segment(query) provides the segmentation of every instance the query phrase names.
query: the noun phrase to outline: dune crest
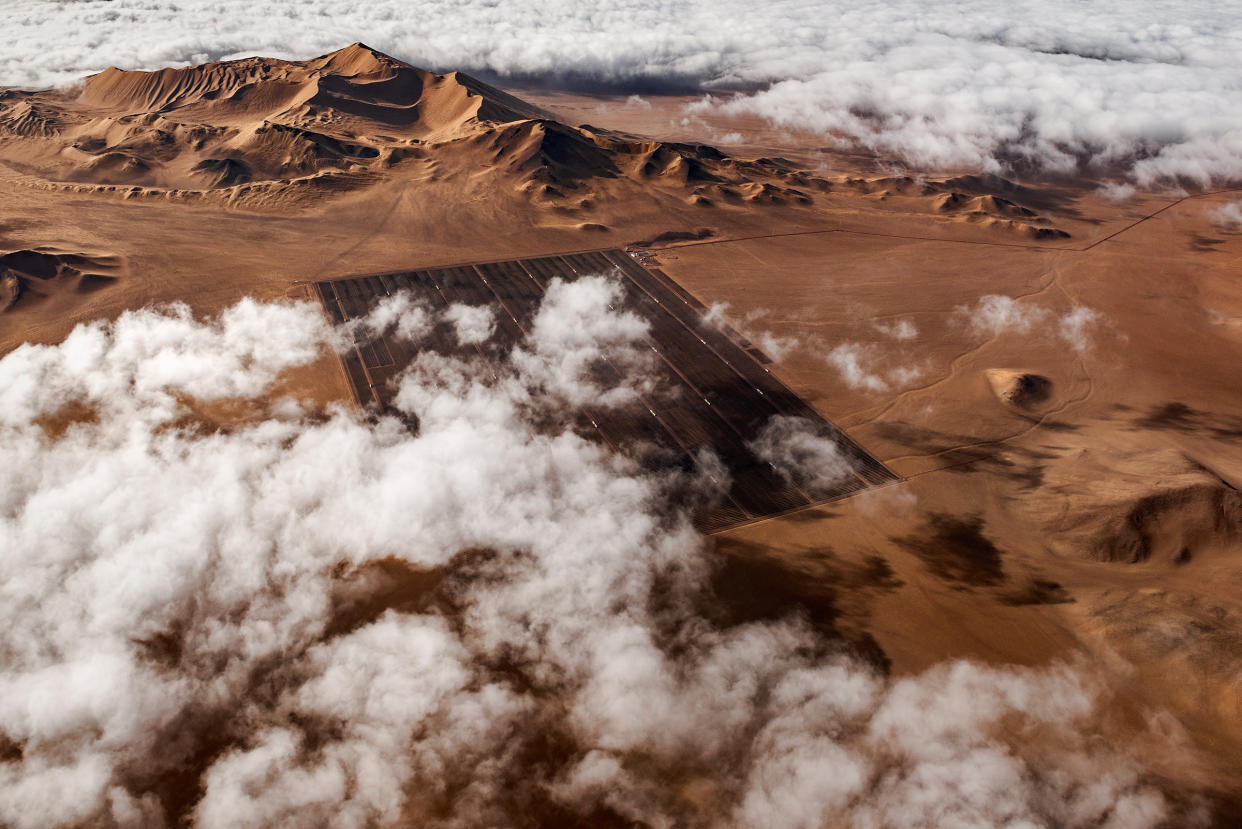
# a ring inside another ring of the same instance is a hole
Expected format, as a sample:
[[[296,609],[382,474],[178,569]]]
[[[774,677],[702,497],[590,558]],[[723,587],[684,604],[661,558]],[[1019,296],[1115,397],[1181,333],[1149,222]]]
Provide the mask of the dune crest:
[[[91,256],[44,248],[0,252],[0,313],[21,303],[30,304],[56,294],[69,293],[88,293],[108,286],[117,278],[114,273],[120,264],[113,256]]]
[[[13,139],[1,154],[40,187],[70,186],[79,192],[211,202],[246,207],[286,204],[298,194],[322,197],[325,182],[332,191],[358,188],[402,164],[413,179],[433,181],[481,174],[508,179],[536,205],[571,214],[590,206],[591,196],[613,182],[631,189],[673,189],[692,206],[719,202],[809,204],[811,197],[793,166],[774,159],[739,161],[706,145],[652,141],[613,131],[561,123],[550,113],[463,73],[430,73],[357,43],[306,62],[255,57],[158,71],[127,71],[113,67],[90,77],[73,93],[0,91],[0,131]]]
[[[314,59],[297,62],[258,57],[151,71],[104,70],[71,91],[0,90],[0,161],[12,167],[27,186],[130,199],[203,202],[235,209],[262,210],[309,204],[393,178],[415,183],[458,182],[469,188],[504,187],[539,210],[539,225],[591,231],[615,222],[595,209],[602,203],[619,203],[639,194],[654,194],[675,209],[738,210],[776,206],[806,209],[827,198],[886,203],[885,209],[952,226],[967,223],[997,234],[1054,242],[1069,237],[1032,204],[1033,192],[996,176],[824,178],[780,157],[741,158],[702,143],[656,140],[613,129],[565,123],[552,113],[459,71],[437,75],[357,43]]]

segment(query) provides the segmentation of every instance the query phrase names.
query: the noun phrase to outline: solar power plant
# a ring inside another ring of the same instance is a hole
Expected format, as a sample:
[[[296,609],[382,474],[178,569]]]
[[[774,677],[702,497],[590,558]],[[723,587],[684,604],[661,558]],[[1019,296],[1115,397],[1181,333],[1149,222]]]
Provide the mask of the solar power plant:
[[[695,510],[696,525],[711,532],[834,500],[871,486],[893,482],[897,477],[770,373],[768,358],[732,329],[718,327],[704,321],[705,307],[660,270],[645,268],[622,249],[591,252],[317,281],[313,288],[330,319],[337,323],[364,316],[380,298],[406,291],[439,310],[455,303],[491,306],[498,324],[486,346],[459,346],[450,325],[442,321],[426,339],[417,343],[358,334],[353,348],[341,358],[358,404],[385,410],[396,390],[393,380],[420,350],[430,348],[449,354],[505,354],[529,332],[547,285],[555,278],[569,282],[586,275],[611,274],[623,285],[626,309],[639,314],[650,323],[649,344],[655,353],[656,391],[626,405],[585,411],[578,424],[579,432],[639,459],[651,469],[693,471],[703,450],[711,450],[729,473],[727,496]],[[772,417],[780,415],[803,418],[814,432],[835,442],[853,472],[829,488],[808,492],[757,456],[749,446]],[[596,368],[596,379],[604,384],[621,381],[615,369],[605,362]]]

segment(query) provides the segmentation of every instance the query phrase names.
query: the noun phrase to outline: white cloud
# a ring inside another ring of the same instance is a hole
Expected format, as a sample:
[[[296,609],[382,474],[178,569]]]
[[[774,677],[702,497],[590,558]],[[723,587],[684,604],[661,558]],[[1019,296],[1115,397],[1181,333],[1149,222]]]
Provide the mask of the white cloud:
[[[1090,347],[1090,330],[1100,325],[1104,318],[1101,313],[1087,306],[1076,305],[1060,318],[1046,308],[1026,303],[1012,297],[1001,295],[984,295],[973,307],[959,306],[956,312],[965,316],[971,329],[979,334],[996,337],[1006,334],[1026,334],[1043,327],[1052,329],[1068,344],[1077,351],[1082,351]]]
[[[1103,317],[1100,313],[1086,306],[1075,306],[1070,312],[1059,319],[1058,328],[1061,337],[1077,351],[1083,351],[1090,347],[1089,330],[1098,324]]]
[[[1215,225],[1225,230],[1237,230],[1242,228],[1242,202],[1228,202],[1218,207],[1212,211],[1212,218]]]
[[[872,392],[881,392],[907,386],[923,375],[923,369],[916,365],[883,368],[878,365],[881,360],[877,346],[855,342],[847,342],[835,346],[826,356],[827,362],[838,370],[846,384],[851,388]]]
[[[1133,182],[1144,185],[1176,178],[1201,182],[1242,178],[1242,135],[1235,113],[1242,109],[1242,80],[1235,68],[1242,41],[1242,13],[1233,5],[1201,0],[1179,2],[1175,21],[1158,2],[1049,0],[1000,4],[986,0],[957,0],[929,5],[918,0],[776,0],[764,3],[724,0],[554,2],[471,0],[451,4],[389,0],[360,4],[338,0],[238,0],[188,4],[157,0],[88,0],[73,3],[33,0],[8,14],[6,48],[0,58],[0,85],[67,83],[112,64],[142,69],[244,55],[304,57],[325,53],[355,39],[424,66],[583,83],[714,90],[725,109],[757,114],[794,129],[816,131],[924,165],[1000,169],[1015,162],[1057,171],[1075,170],[1082,160],[1128,168]],[[738,85],[761,90],[733,99],[722,91]]]
[[[525,346],[514,351],[511,359],[527,377],[537,381],[545,393],[560,397],[573,406],[614,406],[628,401],[647,388],[649,381],[646,369],[653,356],[645,341],[649,323],[632,312],[612,310],[620,307],[624,293],[619,282],[600,276],[587,276],[571,282],[554,279],[548,285],[544,301],[535,316],[532,331]]]
[[[729,327],[754,344],[766,355],[774,360],[782,360],[799,346],[799,342],[796,338],[776,335],[761,324],[768,315],[768,311],[764,309],[754,309],[739,318],[732,314],[728,303],[718,302],[712,304],[703,317],[704,321],[711,325],[719,327]]]
[[[891,323],[874,322],[873,325],[876,330],[895,340],[902,341],[908,341],[914,339],[919,335],[916,327],[909,319],[901,319]]]
[[[401,292],[382,298],[360,323],[371,336],[390,335],[406,341],[418,341],[429,333],[433,326],[432,314],[427,307],[414,299],[409,292]],[[453,317],[448,318],[455,321]]]
[[[341,340],[330,333],[322,315],[308,314],[305,306],[271,305],[242,300],[209,325],[195,323],[187,306],[175,305],[160,314],[148,310],[123,313],[114,324],[93,323],[76,327],[63,344],[53,347],[23,345],[0,361],[0,384],[5,390],[4,406],[0,408],[0,425],[14,427],[32,420],[38,413],[55,411],[74,396],[84,404],[103,408],[106,414],[120,416],[110,409],[120,407],[126,415],[146,421],[158,421],[177,409],[177,396],[191,396],[200,400],[255,396],[268,386],[283,367],[312,362],[326,341],[340,347]]]
[[[958,663],[894,682],[826,646],[799,617],[721,627],[698,615],[714,564],[709,545],[666,500],[663,482],[572,432],[586,366],[633,350],[643,321],[606,310],[616,285],[599,278],[552,286],[523,355],[503,365],[480,366],[425,352],[402,380],[396,404],[420,424],[415,434],[392,417],[370,423],[340,411],[325,417],[264,419],[223,431],[182,426],[187,397],[261,396],[283,368],[304,364],[338,339],[313,306],[242,303],[212,323],[195,322],[182,308],[139,312],[77,329],[61,346],[22,346],[0,364],[0,734],[21,752],[0,762],[0,823],[18,828],[82,825],[173,825],[181,808],[196,827],[414,824],[430,826],[507,825],[516,812],[533,821],[550,799],[585,821],[599,808],[654,825],[932,825],[948,815],[962,825],[1155,826],[1175,808],[1147,784],[1122,745],[1097,738],[1094,711],[1103,692],[1082,670],[991,668]],[[97,412],[52,438],[37,422],[74,403]],[[716,795],[695,808],[667,781],[701,778]],[[827,456],[798,438],[788,454],[817,472]],[[1038,754],[1005,736],[1030,730],[1045,736]]]
[[[1133,185],[1121,182],[1113,181],[1107,181],[1097,189],[1098,194],[1107,200],[1118,202],[1126,200],[1134,196],[1137,191]]]
[[[871,351],[859,343],[843,343],[833,348],[827,358],[829,363],[838,369],[847,385],[853,388],[876,392],[887,390],[889,386],[884,378],[871,372],[864,362],[870,355]]]
[[[891,519],[894,515],[909,514],[918,504],[918,498],[910,488],[902,485],[889,485],[889,486],[867,488],[851,498],[852,505],[864,515],[881,515]]]
[[[1012,297],[1000,295],[987,295],[980,298],[974,308],[959,307],[958,311],[967,314],[970,327],[978,333],[994,336],[1009,332],[1018,333],[1025,333],[1046,320],[1050,313],[1042,307],[1026,304]]]
[[[474,306],[456,303],[449,306],[444,313],[445,319],[453,324],[457,340],[462,345],[479,344],[491,338],[495,328],[495,316],[490,306]]]
[[[757,457],[769,463],[786,480],[798,486],[813,497],[830,492],[843,481],[853,477],[851,465],[831,438],[821,433],[809,422],[802,418],[783,416],[775,416],[767,422],[753,441],[748,444]]]

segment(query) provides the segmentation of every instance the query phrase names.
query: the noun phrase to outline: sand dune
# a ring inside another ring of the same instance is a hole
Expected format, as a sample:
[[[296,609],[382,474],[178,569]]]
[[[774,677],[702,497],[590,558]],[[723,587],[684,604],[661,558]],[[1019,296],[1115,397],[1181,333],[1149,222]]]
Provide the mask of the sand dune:
[[[709,146],[645,140],[619,132],[562,124],[547,112],[462,73],[433,74],[356,44],[316,59],[296,62],[256,58],[149,72],[110,69],[88,78],[76,93],[7,93],[0,100],[0,126],[11,138],[2,154],[48,181],[74,182],[132,189],[129,194],[219,201],[218,190],[235,189],[227,202],[254,207],[278,198],[280,191],[307,187],[316,174],[385,171],[404,162],[436,168],[430,175],[463,177],[479,170],[506,177],[545,204],[566,207],[617,179],[639,188],[653,182],[695,192],[686,198],[721,198],[749,202],[810,202],[808,193],[780,184],[794,173],[791,166],[770,160],[753,162],[732,159]],[[347,188],[371,183],[364,174],[336,180]],[[263,190],[243,187],[270,182]]]
[[[115,280],[119,262],[112,256],[90,256],[47,249],[0,252],[0,312],[16,307],[33,304],[51,295],[66,293],[88,293],[108,286]]]
[[[604,201],[619,201],[657,190],[693,208],[747,208],[758,205],[809,207],[828,193],[857,195],[887,203],[884,209],[972,224],[991,233],[1047,241],[1070,238],[1053,220],[1022,201],[1033,193],[999,177],[963,176],[941,178],[820,176],[782,157],[737,158],[701,142],[655,140],[617,129],[565,123],[546,110],[462,73],[434,74],[357,44],[306,62],[255,58],[146,72],[108,68],[69,92],[0,91],[0,159],[28,176],[30,186],[129,198],[203,202],[250,210],[279,209],[366,187],[382,176],[402,175],[420,181],[469,181],[482,173],[528,195],[535,206],[569,216],[560,227],[586,229],[614,225],[606,216],[584,216]]]

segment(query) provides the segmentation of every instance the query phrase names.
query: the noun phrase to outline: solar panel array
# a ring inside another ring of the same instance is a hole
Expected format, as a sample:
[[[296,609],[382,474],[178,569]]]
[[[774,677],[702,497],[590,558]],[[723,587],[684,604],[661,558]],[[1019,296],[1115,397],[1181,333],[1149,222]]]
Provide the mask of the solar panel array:
[[[357,329],[355,347],[341,357],[357,402],[364,407],[389,408],[396,386],[391,382],[422,350],[499,360],[528,335],[548,284],[555,279],[570,282],[587,275],[611,274],[623,285],[624,307],[649,321],[649,345],[654,352],[655,390],[621,406],[588,408],[578,416],[578,430],[638,459],[653,470],[695,472],[705,451],[715,455],[727,471],[723,497],[695,504],[697,525],[710,532],[832,500],[868,487],[895,481],[895,475],[771,374],[766,357],[735,331],[705,322],[706,308],[661,270],[645,268],[623,250],[589,252],[319,281],[313,287],[330,318],[338,323],[365,316],[379,299],[405,291],[440,310],[457,303],[492,307],[497,330],[485,344],[460,345],[450,323],[441,319],[427,337],[413,344],[391,336],[370,337]],[[756,454],[750,445],[774,416],[802,418],[805,427],[836,443],[852,472],[811,493]],[[593,367],[596,381],[605,387],[622,382],[619,370],[605,360]],[[704,470],[721,479],[719,471]]]

